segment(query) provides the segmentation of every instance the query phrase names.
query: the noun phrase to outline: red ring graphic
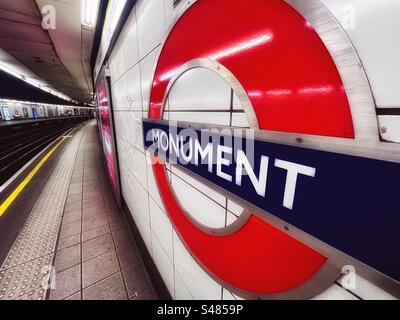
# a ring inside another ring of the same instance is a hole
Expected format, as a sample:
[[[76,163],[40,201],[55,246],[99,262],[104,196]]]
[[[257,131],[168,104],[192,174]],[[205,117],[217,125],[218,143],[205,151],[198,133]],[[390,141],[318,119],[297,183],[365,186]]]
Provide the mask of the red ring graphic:
[[[209,58],[217,61],[229,69],[240,82],[247,93],[253,106],[261,129],[342,137],[355,138],[349,103],[338,71],[328,51],[317,34],[300,14],[282,0],[253,0],[249,2],[225,0],[199,0],[178,20],[168,37],[161,51],[152,85],[149,113],[149,118],[160,119],[163,101],[169,82],[177,69],[188,61],[199,58]],[[173,193],[163,165],[156,160],[153,169],[163,202],[176,230],[188,249],[205,269],[224,283],[247,292],[259,294],[270,294],[281,293],[299,286],[314,276],[326,263],[327,257],[272,226],[255,215],[251,216],[241,229],[229,235],[215,236],[200,230],[186,215]]]

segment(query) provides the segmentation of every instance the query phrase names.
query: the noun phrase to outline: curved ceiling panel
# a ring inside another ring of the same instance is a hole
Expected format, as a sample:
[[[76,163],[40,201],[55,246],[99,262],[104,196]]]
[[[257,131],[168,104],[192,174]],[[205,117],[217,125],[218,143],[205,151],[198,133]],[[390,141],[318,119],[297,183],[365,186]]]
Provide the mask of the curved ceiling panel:
[[[80,19],[80,1],[30,0],[1,0],[0,5],[0,47],[33,72],[40,79],[64,94],[79,102],[92,102],[92,83],[89,65],[94,30],[81,28]],[[41,7],[51,4],[56,10],[56,30],[46,30],[42,28],[42,22]]]

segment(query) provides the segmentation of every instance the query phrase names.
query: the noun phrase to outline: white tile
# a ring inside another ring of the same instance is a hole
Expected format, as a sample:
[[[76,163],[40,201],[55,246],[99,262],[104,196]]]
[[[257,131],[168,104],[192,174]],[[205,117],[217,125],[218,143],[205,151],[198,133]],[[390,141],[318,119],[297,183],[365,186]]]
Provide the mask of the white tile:
[[[378,118],[379,122],[379,126],[381,133],[382,138],[386,141],[400,143],[400,116],[379,116]]]
[[[149,106],[150,96],[151,85],[153,81],[156,62],[160,49],[159,47],[153,51],[149,54],[142,60],[140,62],[141,83],[142,87],[142,94],[143,110],[147,111]]]
[[[226,226],[229,226],[235,222],[237,222],[235,221],[239,218],[238,217],[229,212],[227,212],[226,221]]]
[[[125,193],[124,198],[131,213],[134,221],[137,227],[149,253],[152,254],[151,233],[149,218],[149,212],[148,206],[147,193],[140,193],[137,198],[131,195],[127,198]],[[141,204],[134,203],[136,202],[141,202]],[[139,184],[136,182],[137,186]]]
[[[119,111],[115,113],[115,117],[117,122],[116,125],[116,134],[122,138],[132,146],[143,152],[144,152],[143,140],[142,121],[142,111]]]
[[[118,79],[135,65],[139,60],[137,33],[135,11],[133,9],[125,24],[121,32],[114,48],[109,59],[109,64],[111,76],[111,83],[115,83]]]
[[[116,138],[116,146],[119,157],[119,166],[120,172],[126,172],[127,168],[126,169],[125,151],[124,153],[125,147],[125,142],[121,137],[117,135]],[[121,175],[120,180],[121,185],[121,189],[125,189],[126,187],[126,179],[123,178],[123,175]]]
[[[313,300],[357,300],[357,298],[356,297],[345,290],[338,285],[337,284],[333,284],[333,285],[323,292],[312,299]]]
[[[129,145],[128,145],[125,151],[127,155],[126,156],[126,162],[127,168],[130,173],[132,173],[135,178],[141,185],[146,191],[147,189],[147,177],[146,158],[145,154],[141,152],[135,148]]]
[[[147,167],[148,186],[148,190],[151,197],[157,204],[157,205],[165,211],[165,210],[157,184],[153,171],[152,166],[152,161],[150,157],[146,153]]]
[[[191,185],[191,186],[205,194],[205,195],[219,204],[223,207],[226,207],[226,197],[209,187],[195,178],[195,176],[191,176],[187,173],[185,172],[176,165],[172,165],[171,168],[172,173],[176,175],[182,179],[187,183]]]
[[[126,79],[126,91],[124,95],[125,96],[124,100],[126,101],[125,105],[128,110],[142,110],[142,96],[141,85],[140,72],[139,63],[130,69],[124,76]]]
[[[123,122],[121,113],[117,111],[114,111],[113,116],[114,120],[114,124],[116,136],[122,139],[123,139],[123,126],[122,122]]]
[[[142,96],[140,77],[139,63],[133,67],[125,74],[112,84],[111,89],[114,110],[121,111],[127,111],[131,110],[136,111],[142,110]]]
[[[117,145],[119,158],[119,162],[120,172],[127,172],[127,165],[125,149],[126,151],[126,143],[121,137],[117,135]],[[125,174],[121,174],[120,177],[121,187],[123,196],[125,197],[124,192],[127,192],[128,188],[128,175]]]
[[[400,51],[400,42],[395,40],[400,33],[400,1],[396,0],[387,0],[383,1],[369,0],[349,0],[345,1],[331,0],[321,0],[335,16],[349,37],[358,54],[367,73],[378,107],[400,107],[400,96],[397,91],[400,86],[400,65],[399,61]]]
[[[118,40],[112,52],[108,61],[109,65],[111,80],[111,84],[113,84],[120,79],[120,78],[123,73],[125,68],[124,65],[124,61],[122,58],[122,42]]]
[[[247,116],[245,113],[233,113],[232,116],[232,126],[237,127],[245,128],[249,128],[250,127]]]
[[[152,244],[151,231],[150,226],[146,220],[139,217],[135,217],[134,215],[134,220],[137,227],[145,244],[147,249],[151,256],[153,256],[152,248]]]
[[[223,288],[222,296],[222,300],[225,300],[236,301],[236,299],[234,295],[229,291],[227,289]]]
[[[125,140],[125,122],[126,112],[117,110],[114,111],[114,115],[115,131],[117,136]]]
[[[174,191],[182,206],[190,216],[203,225],[212,228],[221,228],[225,227],[225,218],[226,210],[222,207],[179,178],[173,175],[172,180],[172,186]]]
[[[122,159],[120,158],[120,163],[121,169],[125,174],[121,174],[121,183],[122,193],[130,212],[131,212],[134,221],[150,253],[152,252],[151,242],[150,223],[149,215],[148,196],[147,192],[143,189],[130,171],[126,166],[127,161],[126,160],[127,153],[122,153]],[[127,144],[120,138],[118,138],[118,146],[125,145]]]
[[[175,2],[170,0],[165,0],[165,9],[166,25],[166,29],[167,31],[172,27],[174,23],[181,15],[192,3],[191,1],[180,1],[179,4],[174,7],[173,3]]]
[[[135,10],[132,10],[130,15],[125,24],[124,29],[122,33],[122,38],[121,40],[123,44],[122,49],[123,54],[122,57],[124,59],[126,68],[123,72],[127,72],[128,70],[139,62],[138,34],[137,29],[136,19],[136,15]]]
[[[206,273],[192,257],[186,249],[176,233],[174,233],[174,254],[175,270],[181,277],[193,298],[197,300],[221,300],[221,286]]]
[[[157,238],[152,233],[152,254],[153,260],[158,270],[159,271],[164,282],[172,297],[174,294],[174,269],[172,264],[167,255],[161,246]]]
[[[223,289],[222,296],[222,300],[228,300],[233,301],[231,300],[235,301],[236,299],[232,294],[231,292],[224,288]]]
[[[111,87],[111,91],[113,106],[114,111],[127,110],[128,108],[128,104],[126,99],[127,85],[127,80],[124,76],[119,78],[119,79],[112,83]],[[111,75],[111,79],[114,79],[114,77],[112,73]]]
[[[196,68],[188,71],[183,74],[179,78],[174,84],[169,93],[169,111],[183,111],[224,110],[229,111],[231,107],[231,89],[229,84],[221,77],[216,73],[210,70],[203,68]]]
[[[125,128],[129,131],[125,132],[127,141],[136,148],[144,153],[143,127],[142,122],[141,112],[131,112],[134,117],[134,118],[132,122],[127,122],[127,119],[126,122],[126,126]]]
[[[155,0],[151,1],[147,0],[142,0],[137,3],[136,8],[137,25],[138,33],[139,51],[139,55],[140,59],[141,59],[158,45],[162,42],[165,36],[165,17],[164,2],[161,0]]]
[[[356,275],[355,289],[350,289],[350,291],[354,293],[358,296],[365,300],[397,300],[395,297],[383,290],[374,285],[368,281]],[[338,282],[338,283],[342,283],[340,278]]]
[[[177,300],[193,300],[193,298],[185,284],[180,276],[176,271],[175,274],[175,294],[174,299]]]
[[[169,112],[169,121],[183,121],[187,122],[212,124],[230,126],[230,112],[211,112],[213,113],[205,112]]]
[[[149,215],[148,194],[130,170],[126,170],[125,174],[121,176],[122,179],[126,179],[126,189],[123,190],[123,195],[126,202],[132,214],[135,216],[141,217],[143,219],[150,225]]]
[[[243,213],[244,209],[244,208],[235,202],[229,199],[228,200],[228,211],[229,211],[234,214],[234,215],[239,216]]]
[[[171,262],[173,261],[173,228],[171,223],[166,213],[161,210],[151,197],[149,201],[150,203],[150,210],[151,228],[153,233],[166,253]]]

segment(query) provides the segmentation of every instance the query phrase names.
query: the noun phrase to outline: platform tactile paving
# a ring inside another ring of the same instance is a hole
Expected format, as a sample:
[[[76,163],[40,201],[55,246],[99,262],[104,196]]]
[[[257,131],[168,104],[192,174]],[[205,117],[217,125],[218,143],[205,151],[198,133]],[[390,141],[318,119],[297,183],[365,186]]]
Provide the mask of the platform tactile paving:
[[[24,226],[12,247],[0,270],[0,300],[45,300],[49,284],[50,275],[52,272],[52,264],[54,259],[58,236],[65,204],[67,196],[76,156],[77,155],[81,140],[87,130],[87,126],[75,132],[75,134],[69,145],[68,145],[60,158],[43,191],[37,200]]]

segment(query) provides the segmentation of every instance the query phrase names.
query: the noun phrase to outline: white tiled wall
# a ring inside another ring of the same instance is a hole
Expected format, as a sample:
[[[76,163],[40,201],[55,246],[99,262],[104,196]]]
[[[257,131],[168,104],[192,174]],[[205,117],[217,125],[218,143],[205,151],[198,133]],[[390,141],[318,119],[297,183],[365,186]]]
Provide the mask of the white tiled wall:
[[[195,110],[209,110],[230,111],[231,95],[231,88],[228,83],[222,80],[220,76],[210,70],[202,68],[196,68],[188,71],[183,74],[174,85],[169,96],[169,111],[188,111],[188,108]]]
[[[397,38],[400,33],[400,1],[396,0],[383,0],[379,1],[373,0],[321,0],[336,17],[349,37],[358,53],[369,78],[378,108],[396,108],[400,107],[400,96],[398,92],[400,85],[400,65],[399,61],[400,51],[400,43]]]
[[[183,121],[199,123],[209,123],[212,118],[213,123],[217,125],[229,125],[230,121],[230,112],[215,112],[211,113],[199,112],[168,112],[168,119],[171,121]]]
[[[144,57],[156,47],[163,41],[165,33],[166,27],[165,22],[165,18],[164,1],[160,0],[151,1],[147,0],[141,0],[136,4],[137,24],[138,34],[139,54],[140,60]]]
[[[174,270],[174,266],[169,258],[166,253],[161,244],[153,232],[152,235],[152,256],[157,268],[161,275],[163,279],[165,284],[170,292],[173,293],[174,291],[175,285]]]
[[[150,91],[151,84],[153,80],[153,75],[154,75],[156,59],[157,59],[161,48],[159,43],[151,52],[140,61],[140,73],[141,77],[142,97],[142,108],[147,111],[149,105]]]
[[[178,300],[191,300],[195,298],[190,294],[190,293],[189,289],[186,286],[186,285],[180,276],[176,271],[175,273],[175,299]]]
[[[125,97],[124,105],[121,106],[121,110],[133,110],[142,111],[142,94],[140,82],[135,81],[140,78],[140,70],[139,65],[136,64],[127,72],[125,77],[124,77],[126,85],[126,91],[123,97]]]
[[[171,294],[176,299],[239,299],[211,278],[191,256],[175,232],[167,215],[157,188],[151,166],[151,160],[144,150],[143,145],[141,118],[147,117],[150,89],[156,60],[160,51],[162,42],[168,29],[181,12],[189,5],[189,1],[181,1],[177,8],[173,9],[171,0],[140,0],[134,8],[120,36],[108,62],[110,67],[118,154],[120,162],[122,193],[147,247]],[[210,123],[248,127],[247,119],[241,111],[240,101],[234,96],[231,102],[231,89],[209,71],[198,69],[182,77],[172,91],[167,112],[163,115],[166,119]],[[176,168],[172,167],[168,172],[174,188],[180,199],[183,206],[194,218],[208,226],[221,227],[233,222],[243,210],[240,206],[227,199]],[[343,289],[337,283],[316,298],[321,299],[331,298],[352,299],[356,297]],[[201,112],[205,108],[214,110],[209,113]],[[390,137],[396,129],[389,125],[390,129]],[[357,295],[363,296],[362,290]]]
[[[223,228],[225,225],[225,216],[226,212],[225,208],[221,206],[212,200],[180,178],[176,176],[172,176],[172,186],[176,195],[184,209],[197,221],[203,225],[213,228]]]
[[[355,296],[348,292],[338,285],[334,284],[329,288],[319,295],[313,298],[313,300],[358,300]]]
[[[126,24],[130,26],[129,28],[124,28],[119,37],[119,40],[114,49],[110,58],[109,63],[114,66],[111,70],[111,77],[113,82],[116,81],[139,61],[139,53],[138,42],[137,38],[138,36],[135,11],[134,10],[127,20]]]
[[[206,196],[221,206],[225,207],[226,203],[226,197],[215,191],[209,187],[199,181],[194,177],[185,172],[177,166],[171,166],[171,170],[173,174],[188,184],[193,188],[199,190]]]
[[[150,157],[144,152],[141,122],[142,117],[146,117],[148,110],[150,87],[152,81],[155,64],[166,29],[166,20],[171,21],[174,11],[164,12],[164,0],[154,0],[152,1],[139,1],[129,18],[108,61],[111,75],[111,89],[113,101],[118,153],[120,162],[122,193],[148,249],[164,281],[172,296],[177,299],[191,299],[195,297],[199,299],[221,298],[221,286],[204,273],[179,241],[165,212],[156,184],[152,170]],[[190,276],[202,279],[203,285],[196,284],[197,289],[193,289],[194,283]],[[220,206],[223,216],[221,220],[225,223],[225,209]],[[229,119],[229,115],[225,115],[225,119]],[[166,1],[166,6],[171,1]]]
[[[222,289],[220,285],[210,278],[192,257],[188,252],[177,234],[174,231],[174,255],[175,271],[179,274],[189,290],[194,299],[199,300],[204,300],[221,299],[221,293]]]
[[[151,225],[154,237],[156,238],[167,255],[171,263],[173,262],[173,241],[172,243],[173,235],[173,228],[171,223],[167,215],[150,196],[150,211]]]
[[[381,133],[382,138],[384,141],[391,142],[400,143],[400,116],[379,116],[378,118],[379,122],[379,126]]]

